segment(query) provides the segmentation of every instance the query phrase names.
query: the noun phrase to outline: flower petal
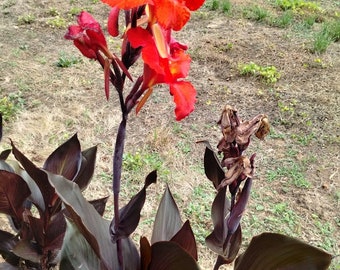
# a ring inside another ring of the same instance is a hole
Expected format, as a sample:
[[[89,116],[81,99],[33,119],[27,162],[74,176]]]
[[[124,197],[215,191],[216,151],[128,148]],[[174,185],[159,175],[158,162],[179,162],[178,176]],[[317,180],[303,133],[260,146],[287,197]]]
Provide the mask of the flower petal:
[[[102,0],[102,2],[107,4],[113,7],[117,7],[121,9],[129,9],[146,4],[151,3],[152,3],[152,0]]]
[[[83,36],[83,31],[81,27],[77,25],[72,25],[68,27],[68,31],[64,36],[65,39],[74,40],[79,38]]]
[[[148,65],[151,69],[154,69],[157,73],[162,74],[164,74],[164,70],[161,66],[159,54],[157,48],[151,35],[148,31],[140,27],[135,27],[137,28],[132,28],[128,30],[127,35],[132,47],[137,48],[141,46],[143,47],[142,52],[142,56],[144,63]]]
[[[202,6],[205,1],[206,0],[186,0],[185,4],[187,8],[188,7],[191,11],[194,11],[198,9]]]
[[[158,23],[166,29],[172,29],[176,31],[180,31],[185,24],[186,24],[190,17],[190,10],[186,6],[179,2],[175,0],[154,0],[155,10],[155,15],[158,21]]]
[[[189,82],[182,81],[171,84],[170,85],[170,91],[171,95],[173,95],[176,106],[175,110],[176,120],[179,121],[189,115],[194,109],[194,104],[196,101],[196,91],[195,89],[190,82]]]
[[[113,7],[110,12],[109,14],[108,21],[108,31],[111,36],[115,37],[119,35],[119,32],[118,21],[120,9],[116,7]]]
[[[90,29],[96,31],[101,31],[100,24],[93,18],[91,14],[85,11],[82,11],[78,16],[77,21],[80,27],[84,30]]]

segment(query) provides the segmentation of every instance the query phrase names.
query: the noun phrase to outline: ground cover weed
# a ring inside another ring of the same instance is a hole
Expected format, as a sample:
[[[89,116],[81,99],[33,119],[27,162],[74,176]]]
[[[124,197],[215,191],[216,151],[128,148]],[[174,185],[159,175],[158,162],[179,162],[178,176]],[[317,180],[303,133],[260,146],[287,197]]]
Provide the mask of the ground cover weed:
[[[31,14],[24,14],[26,15],[19,16],[18,19],[19,24],[31,24],[35,22],[36,20],[36,19],[35,15]]]
[[[281,76],[281,75],[277,70],[275,66],[261,66],[253,62],[250,62],[246,64],[240,64],[238,68],[241,75],[251,75],[256,77],[260,77],[262,79],[267,83],[276,83]]]
[[[78,57],[71,55],[70,55],[65,52],[61,52],[59,55],[59,57],[56,63],[57,66],[63,68],[67,68],[71,66],[79,63],[82,62],[82,59]]]

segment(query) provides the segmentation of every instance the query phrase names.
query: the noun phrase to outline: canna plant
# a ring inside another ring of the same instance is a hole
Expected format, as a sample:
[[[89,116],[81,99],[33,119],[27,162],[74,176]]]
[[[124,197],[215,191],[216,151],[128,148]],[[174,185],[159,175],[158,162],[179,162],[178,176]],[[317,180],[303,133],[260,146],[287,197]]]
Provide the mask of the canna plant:
[[[119,98],[121,117],[113,153],[113,170],[112,187],[114,199],[113,217],[110,221],[102,217],[107,198],[89,202],[82,196],[82,191],[89,183],[93,173],[97,147],[92,147],[82,152],[76,134],[49,156],[41,169],[36,166],[18,150],[13,141],[11,150],[0,153],[0,211],[8,215],[14,225],[16,234],[0,231],[0,252],[6,262],[5,269],[11,269],[10,265],[20,269],[48,269],[58,267],[63,270],[82,269],[139,269],[144,270],[199,269],[196,243],[189,220],[183,222],[169,187],[166,187],[156,214],[151,240],[144,237],[140,238],[139,249],[130,237],[138,225],[141,211],[145,201],[148,187],[157,182],[157,172],[153,171],[146,176],[143,187],[124,207],[120,206],[120,193],[122,165],[127,125],[130,113],[134,110],[138,113],[151,95],[156,84],[167,84],[174,101],[176,121],[182,120],[194,110],[196,91],[193,85],[186,79],[190,66],[190,57],[186,52],[187,46],[172,38],[172,31],[180,31],[190,18],[190,12],[196,10],[203,4],[205,0],[101,0],[112,7],[108,19],[108,33],[117,39],[120,34],[122,41],[120,56],[110,51],[100,24],[88,13],[84,11],[77,16],[77,24],[69,27],[65,38],[72,41],[84,56],[99,62],[104,72],[104,90],[106,98],[110,98],[112,86]],[[221,265],[235,262],[234,269],[326,269],[332,259],[331,255],[297,240],[282,235],[266,233],[254,238],[245,252],[238,256],[242,240],[241,218],[247,204],[253,180],[255,155],[248,158],[244,154],[253,134],[262,140],[270,129],[266,115],[259,115],[248,121],[242,121],[234,108],[227,106],[223,111],[219,123],[223,136],[217,147],[222,157],[221,161],[207,140],[203,142],[206,146],[204,158],[205,173],[216,189],[216,196],[212,206],[213,231],[206,237],[206,245],[218,254],[214,269],[218,269]],[[143,63],[143,73],[133,78],[129,71],[139,58]],[[11,151],[18,163],[10,164],[6,160]],[[120,13],[125,19],[124,32],[120,32]],[[129,79],[131,89],[125,89]]]
[[[16,148],[12,141],[12,150],[5,150],[0,155],[0,211],[8,216],[10,223],[15,234],[0,230],[0,253],[8,264],[4,264],[1,269],[11,269],[9,265],[24,269],[49,269],[57,264],[66,228],[66,224],[64,216],[66,214],[61,202],[54,189],[49,183],[48,179],[49,175],[60,175],[68,181],[76,183],[83,190],[87,187],[93,175],[97,146],[81,151],[76,134],[66,142],[55,150],[47,159],[41,169],[36,166]],[[107,200],[106,198],[90,202],[100,211]],[[5,162],[11,151],[14,155],[17,161]]]

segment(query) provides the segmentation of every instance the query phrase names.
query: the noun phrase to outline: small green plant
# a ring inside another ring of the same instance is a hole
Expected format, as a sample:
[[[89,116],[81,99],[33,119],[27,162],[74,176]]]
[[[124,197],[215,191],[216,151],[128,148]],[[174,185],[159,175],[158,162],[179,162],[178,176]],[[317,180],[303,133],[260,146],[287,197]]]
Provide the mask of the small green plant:
[[[82,59],[78,57],[66,54],[65,52],[61,52],[59,55],[59,56],[58,60],[56,64],[58,67],[65,68],[71,67],[71,66],[79,63],[82,62]]]
[[[67,21],[63,18],[58,15],[59,16],[57,16],[53,18],[48,20],[47,23],[50,27],[55,28],[66,28],[67,24]]]
[[[224,13],[229,13],[231,9],[232,6],[230,0],[222,0],[221,8]]]
[[[33,14],[24,14],[26,15],[19,16],[18,19],[19,24],[31,24],[35,22],[36,18]]]
[[[311,133],[309,134],[305,134],[301,135],[297,134],[292,134],[291,137],[297,141],[297,142],[303,146],[308,146],[312,141],[313,140],[316,138],[315,134]]]
[[[255,5],[245,8],[244,7],[243,13],[244,17],[250,20],[261,21],[265,20],[266,18],[270,16],[270,12],[265,9],[259,6]]]
[[[25,102],[20,93],[13,93],[0,99],[0,111],[2,115],[2,117],[4,121],[8,121],[10,118],[14,117],[17,112],[22,108]]]
[[[239,71],[241,75],[251,75],[262,78],[266,83],[276,83],[281,76],[281,75],[277,70],[275,66],[260,66],[253,62],[249,62],[251,63],[243,64],[239,65]]]
[[[210,7],[210,10],[214,11],[219,9],[219,0],[213,0]]]
[[[60,12],[56,9],[58,8],[52,7],[51,6],[48,12],[49,15],[52,16],[59,16],[60,14]]]
[[[292,22],[294,18],[293,13],[291,10],[286,10],[288,11],[283,12],[283,14],[277,17],[272,19],[271,21],[271,25],[276,26],[274,27],[284,28],[288,27]]]
[[[289,10],[289,9],[293,10],[297,10],[304,9],[312,11],[320,11],[321,9],[319,5],[317,3],[309,1],[299,0],[276,0],[276,4],[282,9],[285,10]]]
[[[323,23],[321,30],[314,35],[314,39],[312,45],[311,51],[314,53],[321,53],[325,52],[329,45],[333,42],[339,41],[340,39],[340,20],[335,20],[335,21]]]
[[[312,44],[311,52],[314,53],[321,53],[325,52],[328,47],[332,42],[332,39],[327,32],[322,32],[322,31],[315,34]]]
[[[82,9],[78,7],[72,7],[68,13],[69,15],[74,16],[80,13]]]

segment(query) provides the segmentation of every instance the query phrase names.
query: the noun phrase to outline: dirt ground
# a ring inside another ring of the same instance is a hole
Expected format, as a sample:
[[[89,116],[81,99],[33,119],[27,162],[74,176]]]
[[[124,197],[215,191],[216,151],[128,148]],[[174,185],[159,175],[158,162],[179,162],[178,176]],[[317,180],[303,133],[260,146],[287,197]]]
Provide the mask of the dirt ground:
[[[190,218],[191,199],[198,186],[203,188],[202,211],[208,212],[213,196],[213,191],[202,170],[203,146],[195,144],[197,140],[208,139],[215,146],[221,136],[216,123],[223,107],[228,104],[237,107],[241,118],[247,119],[260,113],[268,114],[272,128],[271,135],[263,142],[254,139],[248,153],[256,152],[256,179],[248,211],[244,214],[244,246],[248,243],[252,236],[265,231],[274,231],[289,234],[324,249],[333,254],[340,254],[340,178],[339,174],[340,112],[340,42],[332,43],[322,55],[314,54],[308,51],[309,38],[290,29],[276,28],[263,23],[251,21],[237,15],[229,15],[204,8],[193,15],[191,20],[181,33],[174,34],[178,40],[189,45],[192,62],[189,78],[198,91],[196,110],[182,122],[176,123],[173,112],[174,106],[166,86],[156,88],[152,97],[137,116],[132,114],[129,120],[126,152],[132,154],[150,152],[161,158],[164,175],[160,177],[158,186],[150,187],[149,196],[143,211],[143,221],[134,238],[150,233],[150,223],[165,184],[168,183],[184,213],[183,218]],[[0,149],[9,148],[8,138],[12,139],[19,148],[38,165],[41,165],[54,148],[77,132],[83,148],[98,144],[96,175],[86,194],[89,199],[97,198],[112,194],[110,182],[112,147],[120,117],[117,99],[113,90],[109,102],[105,100],[102,70],[98,63],[84,59],[70,41],[64,40],[65,26],[75,22],[75,18],[69,13],[72,8],[86,8],[104,25],[109,8],[95,1],[24,1],[0,0],[0,98],[10,95],[21,104],[20,111],[4,125],[4,136]],[[238,65],[251,62],[264,66],[274,65],[282,75],[276,84],[269,84],[254,76],[240,76]],[[124,177],[131,179],[122,190],[126,200],[131,194],[131,189],[138,190],[147,171],[129,178],[125,172]],[[199,241],[201,269],[212,269],[214,255],[204,247],[204,243]],[[64,55],[82,60],[66,68],[58,67],[56,63]],[[321,5],[328,10],[340,9],[332,0],[323,0]],[[211,220],[194,220],[207,233],[211,227]],[[235,0],[231,2],[235,10],[252,2]],[[57,17],[64,18],[66,24],[59,27],[51,21]],[[119,40],[108,42],[119,55]],[[112,200],[109,200],[107,217],[112,217]],[[28,24],[23,18],[29,14],[35,17]],[[338,260],[332,264],[333,269],[340,269]],[[258,4],[266,5],[266,1],[258,0]],[[0,228],[7,229],[3,221]]]

